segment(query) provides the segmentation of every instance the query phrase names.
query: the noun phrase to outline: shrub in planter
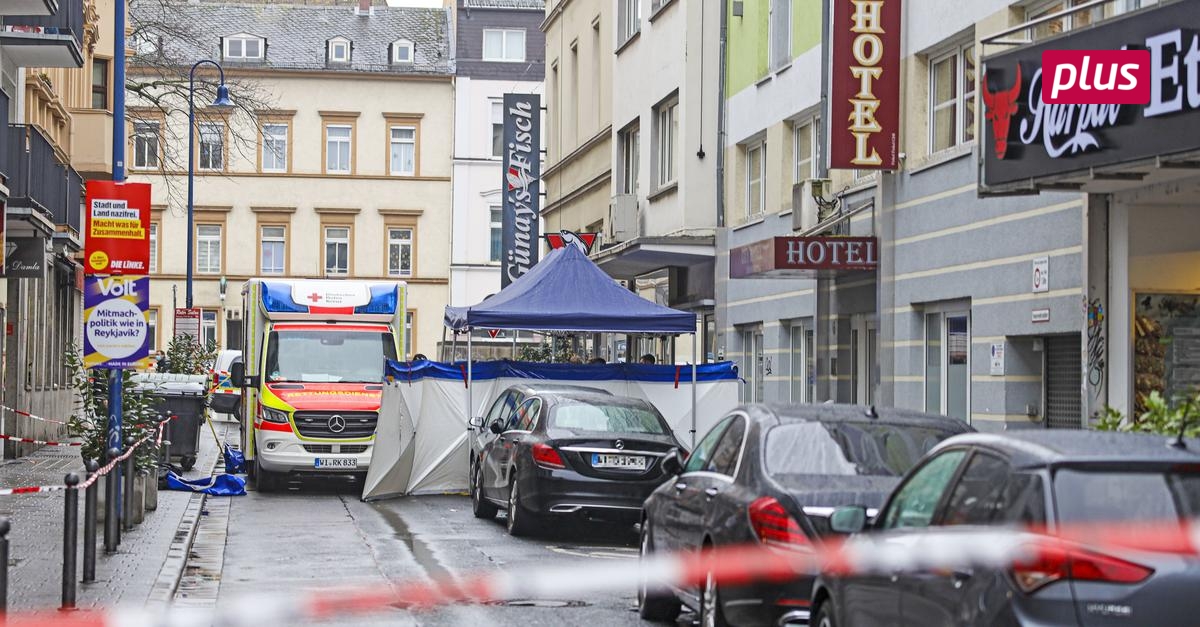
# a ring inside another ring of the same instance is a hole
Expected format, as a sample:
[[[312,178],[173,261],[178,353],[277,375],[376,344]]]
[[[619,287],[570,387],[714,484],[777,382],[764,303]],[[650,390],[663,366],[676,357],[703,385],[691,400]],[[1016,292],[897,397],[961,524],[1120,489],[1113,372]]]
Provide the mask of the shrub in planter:
[[[71,386],[76,395],[75,411],[68,422],[68,431],[70,435],[82,438],[81,454],[84,459],[95,459],[102,466],[107,463],[108,398],[110,379],[106,371],[91,371],[83,367],[82,354],[77,346],[71,346],[64,355],[65,363],[70,373]],[[135,456],[135,467],[141,471],[156,472],[158,466],[157,425],[156,416],[150,395],[138,390],[132,380],[133,372],[125,369],[119,382],[122,387],[122,437],[133,436],[135,441],[149,436],[149,440],[137,449]]]
[[[1194,394],[1177,397],[1174,402],[1170,402],[1158,392],[1154,390],[1145,400],[1146,411],[1139,416],[1129,417],[1110,407],[1106,407],[1103,413],[1095,424],[1097,430],[1161,434],[1174,436],[1178,435],[1182,426],[1186,437],[1200,437],[1200,391]]]

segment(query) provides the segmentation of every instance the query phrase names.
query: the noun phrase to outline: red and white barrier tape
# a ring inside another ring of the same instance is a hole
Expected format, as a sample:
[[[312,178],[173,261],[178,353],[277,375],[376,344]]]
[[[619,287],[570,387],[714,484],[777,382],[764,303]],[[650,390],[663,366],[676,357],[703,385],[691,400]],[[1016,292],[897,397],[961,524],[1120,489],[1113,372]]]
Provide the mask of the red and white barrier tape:
[[[1009,568],[1083,544],[1108,550],[1142,550],[1177,554],[1191,558],[1200,557],[1200,520],[1156,524],[1076,526],[1051,536],[1020,529],[953,527],[922,531],[890,538],[867,533],[844,541],[805,546],[802,550],[786,550],[757,545],[721,547],[710,551],[652,555],[637,561],[606,561],[587,565],[584,577],[578,564],[513,571],[501,571],[459,579],[439,579],[386,586],[315,590],[237,598],[210,610],[191,608],[129,609],[56,616],[8,616],[9,627],[190,627],[208,624],[217,627],[284,625],[323,620],[343,621],[353,616],[390,611],[396,608],[423,609],[458,603],[479,603],[525,598],[560,598],[609,592],[629,592],[643,581],[651,590],[702,584],[710,574],[722,585],[740,585],[755,582],[780,582],[821,571],[846,575],[979,568]]]
[[[10,412],[14,414],[35,420],[50,423],[62,425],[67,425],[68,423],[64,421],[47,418],[35,415],[25,411],[20,410],[4,405],[0,405],[0,409]]]
[[[103,476],[109,472],[119,463],[127,459],[143,444],[149,440],[152,436],[148,435],[139,440],[122,454],[110,461],[104,466],[99,469],[90,477],[78,485],[76,489],[83,490],[95,483]],[[163,430],[161,424],[158,430],[158,442],[161,443]]]
[[[7,495],[41,493],[59,491],[67,489],[65,485],[57,485],[55,486],[29,486],[13,488],[6,488],[0,489],[0,496]]]
[[[46,441],[20,437],[4,434],[0,434],[0,440],[6,440],[27,443],[38,444],[47,446],[68,447],[75,447],[82,446],[83,442],[68,442]]]

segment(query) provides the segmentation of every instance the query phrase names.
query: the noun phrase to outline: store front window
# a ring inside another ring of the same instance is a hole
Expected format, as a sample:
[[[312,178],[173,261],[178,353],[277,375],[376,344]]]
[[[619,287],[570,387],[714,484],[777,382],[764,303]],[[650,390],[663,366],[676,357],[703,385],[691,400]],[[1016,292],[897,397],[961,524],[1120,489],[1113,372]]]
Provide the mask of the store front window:
[[[1200,389],[1200,294],[1163,294],[1137,293],[1135,298],[1134,351],[1134,415],[1139,415],[1147,410],[1146,401],[1155,391],[1170,402]]]
[[[965,312],[934,312],[926,315],[925,360],[925,411],[965,419],[969,417],[970,397],[970,375],[969,352],[970,347],[969,314]]]

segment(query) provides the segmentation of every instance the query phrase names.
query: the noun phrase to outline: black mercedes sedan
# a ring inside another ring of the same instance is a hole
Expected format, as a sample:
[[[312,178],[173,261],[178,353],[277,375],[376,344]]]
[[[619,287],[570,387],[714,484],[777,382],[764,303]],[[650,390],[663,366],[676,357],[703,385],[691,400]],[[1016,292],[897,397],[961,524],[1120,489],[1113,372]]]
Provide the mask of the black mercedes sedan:
[[[486,428],[497,436],[484,443],[471,476],[473,513],[478,518],[493,518],[500,508],[506,509],[508,531],[513,535],[529,535],[554,517],[578,515],[633,524],[640,519],[643,500],[667,478],[660,461],[669,452],[681,447],[666,421],[653,405],[643,400],[586,392],[543,392],[527,397],[517,409],[512,422],[493,420]]]
[[[691,552],[719,546],[759,543],[780,550],[806,550],[830,534],[829,516],[837,506],[861,504],[877,509],[900,478],[939,441],[972,429],[961,420],[895,409],[825,404],[780,406],[756,405],[740,407],[724,418],[699,441],[678,475],[655,490],[645,502],[640,547],[643,556],[658,552]],[[787,582],[733,587],[719,585],[710,574],[703,585],[692,588],[655,589],[639,582],[638,600],[643,619],[673,621],[684,604],[698,612],[702,626],[808,624],[814,574]]]

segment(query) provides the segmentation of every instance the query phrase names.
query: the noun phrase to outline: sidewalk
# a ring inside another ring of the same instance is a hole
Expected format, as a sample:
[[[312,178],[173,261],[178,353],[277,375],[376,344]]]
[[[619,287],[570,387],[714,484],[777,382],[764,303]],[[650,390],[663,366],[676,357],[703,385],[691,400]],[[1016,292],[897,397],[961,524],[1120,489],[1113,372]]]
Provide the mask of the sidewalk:
[[[84,609],[100,606],[144,605],[160,576],[170,579],[172,591],[182,571],[182,560],[173,560],[168,568],[163,568],[176,535],[192,536],[195,514],[185,516],[193,493],[159,490],[157,511],[148,512],[143,523],[122,534],[122,541],[117,553],[106,556],[103,549],[103,526],[98,527],[96,582],[77,585],[77,607]],[[0,515],[11,519],[8,604],[10,612],[57,609],[61,605],[64,492],[56,492],[0,496]],[[78,448],[45,447],[25,457],[0,462],[0,487],[61,485],[67,472],[76,472],[83,480],[85,473]],[[208,475],[219,456],[219,450],[208,429],[204,426],[197,463],[187,476],[191,478]],[[76,582],[82,577],[84,499],[82,491],[79,495],[79,548]],[[217,434],[236,425],[217,422]]]

